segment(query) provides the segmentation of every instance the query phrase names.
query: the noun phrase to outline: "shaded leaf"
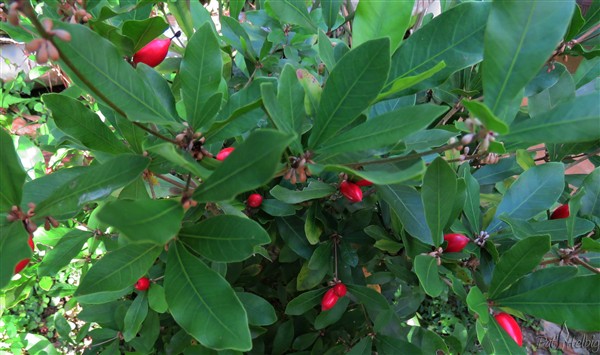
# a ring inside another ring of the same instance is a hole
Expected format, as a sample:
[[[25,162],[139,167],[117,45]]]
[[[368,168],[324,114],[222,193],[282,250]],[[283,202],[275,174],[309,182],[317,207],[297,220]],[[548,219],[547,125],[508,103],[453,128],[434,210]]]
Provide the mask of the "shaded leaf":
[[[410,22],[414,4],[414,0],[389,2],[373,0],[366,0],[358,3],[356,8],[352,25],[352,42],[353,46],[357,46],[370,40],[385,37],[390,37],[390,52],[394,53],[402,41]]]
[[[13,141],[10,135],[2,129],[0,129],[0,156],[2,163],[2,167],[0,170],[0,211],[5,212],[9,211],[13,205],[20,205],[23,192],[23,185],[25,181],[26,174],[22,167],[21,162],[14,148]]]
[[[427,294],[433,297],[438,297],[444,289],[444,287],[439,275],[438,267],[436,258],[426,255],[417,255],[414,260],[414,269],[416,274],[419,279],[421,285]]]
[[[443,158],[437,157],[429,166],[425,174],[421,191],[421,197],[423,202],[425,215],[427,223],[431,231],[432,240],[434,246],[438,246],[442,243],[444,228],[450,217],[457,191],[457,181],[455,172]]]

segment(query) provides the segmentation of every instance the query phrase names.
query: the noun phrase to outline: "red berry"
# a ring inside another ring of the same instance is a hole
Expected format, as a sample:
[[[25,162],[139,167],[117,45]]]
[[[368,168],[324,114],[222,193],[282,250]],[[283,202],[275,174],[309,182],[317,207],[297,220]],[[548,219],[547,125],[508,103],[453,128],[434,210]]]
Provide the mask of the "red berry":
[[[216,159],[220,161],[222,161],[228,157],[235,149],[234,147],[223,148],[216,156]]]
[[[144,291],[148,289],[150,285],[150,281],[149,278],[145,277],[141,277],[137,282],[136,281],[135,288],[140,291]]]
[[[498,323],[509,335],[519,346],[522,346],[523,338],[522,333],[520,327],[514,318],[510,315],[506,313],[499,313],[495,315],[495,318]]]
[[[263,196],[257,193],[254,193],[250,195],[247,200],[247,204],[249,207],[256,208],[260,207],[263,201]]]
[[[15,266],[14,273],[15,274],[16,274],[20,272],[27,266],[31,259],[27,258],[22,260]]]
[[[340,185],[339,189],[342,194],[350,201],[354,203],[362,201],[363,197],[362,191],[361,190],[359,186],[353,183],[344,180]]]
[[[550,219],[559,219],[568,218],[570,215],[569,205],[568,204],[564,204],[553,210],[555,211],[551,214]]]
[[[339,283],[332,287],[336,295],[341,298],[345,296],[347,292],[347,288],[343,283]]]
[[[365,186],[371,186],[374,184],[370,181],[365,179],[362,179],[357,181],[356,180],[355,184],[362,187]]]
[[[326,311],[334,307],[337,302],[339,298],[339,297],[335,292],[334,288],[330,288],[324,295],[322,299],[321,304],[322,311]]]
[[[465,246],[469,243],[469,238],[461,234],[457,234],[453,233],[452,234],[448,234],[444,235],[444,240],[448,242],[448,244],[445,250],[447,252],[459,252],[463,250]]]
[[[32,236],[30,235],[28,239],[28,243],[32,251],[34,251],[35,247]]]

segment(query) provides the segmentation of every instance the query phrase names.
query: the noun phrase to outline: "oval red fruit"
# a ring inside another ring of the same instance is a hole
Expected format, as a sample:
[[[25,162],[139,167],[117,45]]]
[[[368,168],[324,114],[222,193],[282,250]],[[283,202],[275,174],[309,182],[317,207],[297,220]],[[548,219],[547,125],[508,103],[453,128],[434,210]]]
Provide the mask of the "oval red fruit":
[[[15,274],[16,274],[20,272],[29,264],[30,260],[31,259],[27,258],[22,260],[15,266],[14,273]]]
[[[339,298],[338,296],[335,292],[334,288],[330,288],[324,295],[322,299],[321,304],[322,311],[326,311],[334,307],[337,302]]]
[[[357,181],[356,180],[355,184],[362,187],[365,186],[371,186],[374,184],[370,181],[365,179],[362,179]]]
[[[523,339],[522,332],[520,327],[514,318],[510,315],[506,313],[499,313],[495,315],[495,318],[498,323],[509,335],[519,346],[522,346]]]
[[[28,239],[28,243],[32,251],[34,251],[35,247],[33,240],[33,237],[30,235]]]
[[[133,62],[136,64],[143,63],[151,67],[155,67],[159,64],[166,58],[171,41],[171,39],[155,39],[150,42],[133,55]]]
[[[570,211],[569,206],[568,204],[564,204],[555,209],[551,215],[550,219],[559,219],[568,218],[570,215]]]
[[[220,161],[222,161],[230,155],[235,149],[234,147],[223,148],[216,156],[216,159]]]
[[[344,180],[340,185],[339,189],[342,194],[343,195],[350,201],[354,203],[362,201],[363,197],[362,191],[359,186],[353,183],[347,182],[349,181]]]
[[[250,195],[247,200],[247,204],[249,207],[256,208],[260,207],[263,201],[263,196],[257,193],[254,193]]]
[[[146,277],[142,277],[137,281],[134,288],[140,291],[144,291],[148,289],[150,285],[150,281],[149,278]]]
[[[448,234],[444,235],[444,239],[448,244],[446,248],[445,249],[446,252],[458,252],[462,251],[469,241],[469,238],[461,234],[451,233],[452,234]]]
[[[345,296],[347,292],[347,290],[346,286],[342,283],[339,283],[332,287],[336,295],[341,298]]]

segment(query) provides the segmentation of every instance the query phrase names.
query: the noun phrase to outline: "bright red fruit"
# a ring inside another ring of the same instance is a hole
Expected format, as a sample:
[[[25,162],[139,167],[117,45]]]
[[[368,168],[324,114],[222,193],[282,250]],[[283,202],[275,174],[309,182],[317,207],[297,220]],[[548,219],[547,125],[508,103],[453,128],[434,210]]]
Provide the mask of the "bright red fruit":
[[[522,332],[520,327],[514,318],[510,315],[506,313],[499,313],[495,315],[495,318],[498,323],[509,335],[519,346],[522,346],[523,339]]]
[[[551,215],[550,219],[559,219],[568,218],[570,215],[569,205],[567,204],[563,204],[554,210],[554,211]]]
[[[362,179],[357,181],[356,180],[355,184],[362,187],[365,186],[371,186],[374,184],[370,181],[365,179]]]
[[[135,288],[140,291],[144,291],[148,289],[150,285],[150,281],[149,278],[145,277],[141,277],[137,282],[136,281]]]
[[[361,190],[359,186],[353,183],[344,180],[340,185],[339,189],[342,194],[349,200],[354,203],[362,201],[363,197],[362,191]]]
[[[28,243],[32,251],[34,251],[35,247],[32,236],[30,235],[28,239]]]
[[[171,44],[172,38],[168,38],[164,39],[155,39],[146,45],[133,55],[133,61],[136,65],[139,63],[143,63],[149,66],[154,67],[161,63],[167,55],[170,44]],[[174,37],[178,37],[182,33],[177,32]]]
[[[250,195],[247,200],[247,204],[249,207],[256,208],[260,207],[263,201],[263,196],[257,193],[254,193]]]
[[[339,283],[332,287],[336,295],[341,298],[345,296],[347,292],[347,290],[346,286],[342,283]]]
[[[334,288],[330,288],[324,295],[322,299],[321,304],[322,311],[326,311],[334,307],[337,302],[339,298],[339,297],[335,292]]]
[[[22,260],[15,266],[14,273],[15,274],[16,274],[20,272],[27,266],[31,259],[27,258]]]
[[[216,159],[220,161],[222,161],[228,157],[235,149],[234,147],[223,148],[216,156]]]
[[[462,251],[469,241],[469,238],[461,234],[451,233],[453,234],[448,234],[444,235],[444,240],[448,242],[448,245],[445,250],[447,252],[458,252]]]

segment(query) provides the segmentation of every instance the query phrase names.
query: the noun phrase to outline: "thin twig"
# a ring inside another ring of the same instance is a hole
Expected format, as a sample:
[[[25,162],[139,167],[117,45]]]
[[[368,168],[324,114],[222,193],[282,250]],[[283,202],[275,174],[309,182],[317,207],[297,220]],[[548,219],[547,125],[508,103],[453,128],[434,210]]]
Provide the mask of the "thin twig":
[[[160,174],[156,174],[155,176],[160,179],[172,184],[173,185],[178,187],[182,189],[185,189],[185,185],[182,184],[172,179]]]
[[[596,155],[600,153],[600,149],[598,149],[590,153],[585,154],[583,158],[581,159],[579,159],[567,165],[566,168],[567,169],[571,168],[587,160],[591,157]]]

